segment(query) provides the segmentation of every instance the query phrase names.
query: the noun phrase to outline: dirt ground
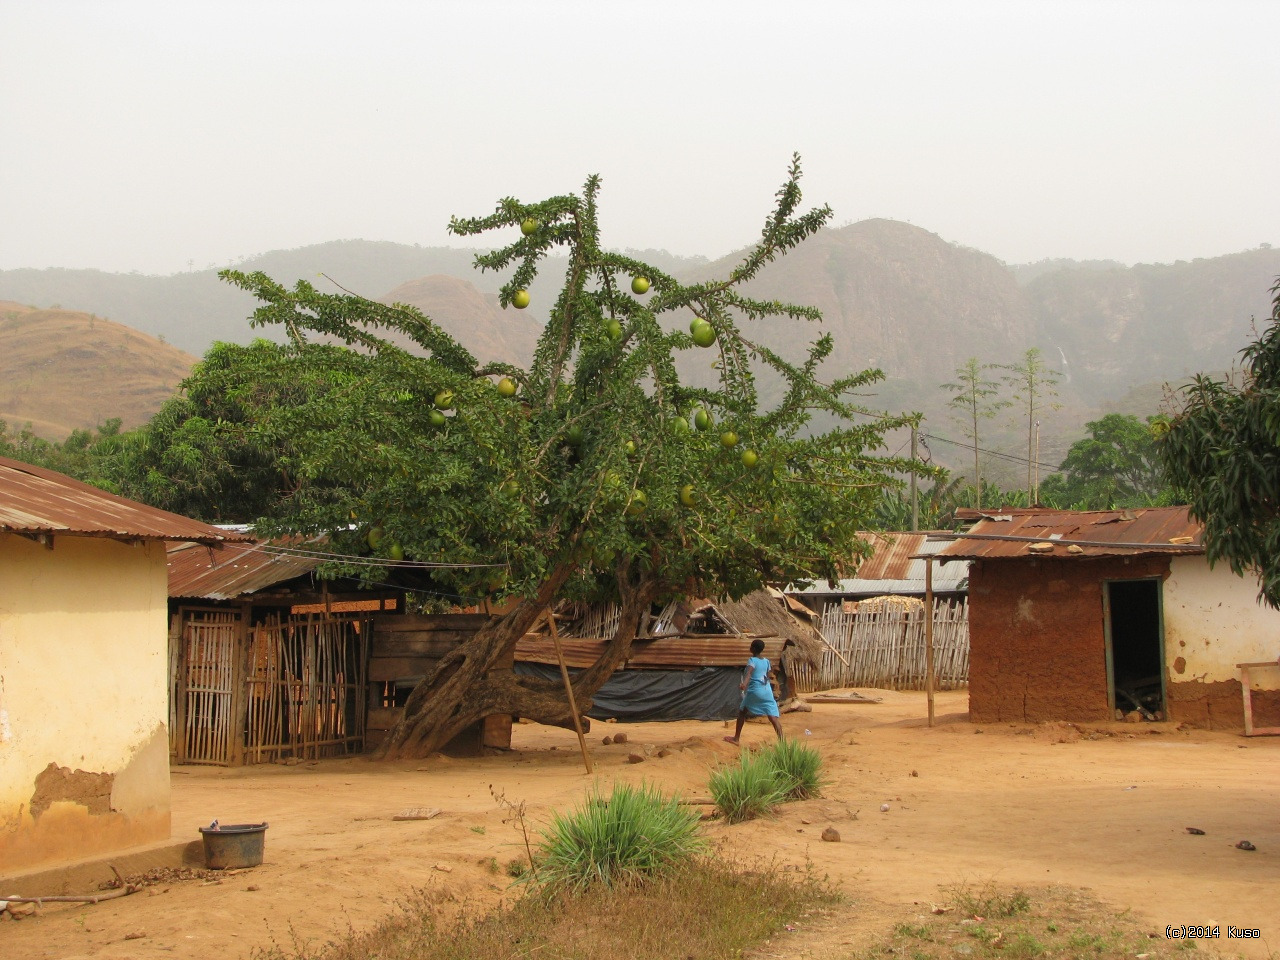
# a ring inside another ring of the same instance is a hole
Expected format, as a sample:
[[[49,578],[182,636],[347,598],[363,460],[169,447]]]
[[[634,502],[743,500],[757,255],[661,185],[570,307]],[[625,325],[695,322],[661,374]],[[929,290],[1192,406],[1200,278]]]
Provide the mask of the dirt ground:
[[[814,705],[813,712],[784,715],[783,728],[822,751],[830,781],[823,799],[785,805],[774,819],[733,826],[710,820],[705,829],[727,856],[812,866],[832,877],[851,900],[838,914],[772,944],[779,957],[841,957],[946,898],[944,887],[962,883],[1085,888],[1162,937],[1166,924],[1221,924],[1222,940],[1200,943],[1201,951],[1262,958],[1280,950],[1280,740],[1176,729],[1176,725],[975,725],[968,722],[965,692],[940,693],[935,727],[926,727],[924,694],[864,690],[882,703]],[[415,888],[439,889],[481,907],[505,895],[505,864],[523,855],[521,833],[490,790],[524,806],[533,825],[579,802],[594,781],[648,780],[689,797],[706,797],[709,772],[737,758],[723,723],[594,724],[587,740],[597,773],[588,777],[572,732],[523,724],[516,727],[512,752],[496,756],[383,764],[357,759],[233,769],[177,767],[172,778],[174,839],[198,839],[197,827],[217,818],[223,823],[268,822],[265,864],[208,881],[163,884],[132,896],[92,906],[46,906],[41,916],[0,924],[0,955],[10,959],[246,958],[255,947],[324,942],[339,933],[371,925]],[[440,807],[434,820],[396,821],[391,817],[409,807]],[[1263,941],[1225,940],[1227,925],[1260,928]],[[763,745],[773,737],[768,725],[750,724],[743,742]],[[602,736],[626,732],[628,744],[602,746]],[[819,840],[828,825],[840,832],[838,844]],[[1247,838],[1257,850],[1236,849]]]

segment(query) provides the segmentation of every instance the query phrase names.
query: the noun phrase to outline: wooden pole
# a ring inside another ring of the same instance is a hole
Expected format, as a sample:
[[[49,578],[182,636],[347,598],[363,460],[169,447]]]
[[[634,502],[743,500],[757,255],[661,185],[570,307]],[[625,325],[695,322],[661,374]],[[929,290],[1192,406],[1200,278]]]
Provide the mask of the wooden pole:
[[[910,477],[911,523],[911,529],[914,532],[919,530],[918,492],[917,475],[913,470]],[[914,465],[917,458],[917,449],[918,427],[913,422],[910,433],[910,458]]]
[[[586,747],[585,738],[582,728],[571,683],[563,653],[553,612],[549,607],[547,613],[547,618],[568,700],[570,709],[587,773],[592,774],[594,769]]]
[[[925,609],[926,683],[928,718],[928,726],[933,727],[935,716],[934,692],[935,682],[935,672],[933,638],[934,600],[932,577],[932,556],[926,559],[925,594]]]

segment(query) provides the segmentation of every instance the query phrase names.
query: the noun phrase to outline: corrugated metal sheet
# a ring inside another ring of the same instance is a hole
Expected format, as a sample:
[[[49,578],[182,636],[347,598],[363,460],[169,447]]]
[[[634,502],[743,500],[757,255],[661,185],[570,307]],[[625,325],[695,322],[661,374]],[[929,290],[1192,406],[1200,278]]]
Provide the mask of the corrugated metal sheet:
[[[321,558],[282,553],[277,545],[266,543],[229,544],[219,549],[193,544],[182,544],[171,547],[168,552],[169,595],[173,597],[225,600],[256,593],[277,584],[309,573],[323,562]]]
[[[926,561],[917,555],[935,555],[947,545],[945,541],[928,540],[929,534],[921,532],[860,533],[876,546],[876,553],[859,566],[856,577],[843,579],[831,585],[824,581],[818,581],[803,589],[789,589],[790,594],[818,596],[924,595],[925,589]],[[934,564],[932,581],[934,593],[958,593],[967,590],[968,563]]]
[[[1023,509],[984,513],[965,538],[954,540],[938,553],[939,557],[977,559],[1041,556],[1079,558],[1152,554],[1203,553],[1203,527],[1191,518],[1186,506],[1177,506],[1113,511],[1059,511]],[[1050,551],[1031,550],[1032,545],[1041,543],[1053,543]]]
[[[131,540],[188,541],[211,544],[246,541],[251,538],[117,496],[59,473],[6,458],[0,458],[0,532],[31,534],[89,536]]]
[[[630,656],[620,668],[677,669],[711,666],[745,667],[750,654],[751,636],[697,635],[633,641]],[[604,650],[606,640],[561,637],[561,646],[567,667],[584,668],[595,663]],[[553,641],[546,634],[528,634],[518,642],[515,649],[515,661],[550,664],[558,664]],[[785,640],[780,637],[765,637],[765,656],[775,664],[779,662]]]

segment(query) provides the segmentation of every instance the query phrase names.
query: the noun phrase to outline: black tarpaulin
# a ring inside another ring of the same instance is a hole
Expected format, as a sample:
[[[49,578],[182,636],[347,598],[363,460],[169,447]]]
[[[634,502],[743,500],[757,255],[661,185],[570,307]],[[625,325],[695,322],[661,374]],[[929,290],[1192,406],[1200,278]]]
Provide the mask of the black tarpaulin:
[[[694,670],[624,670],[615,672],[595,695],[592,709],[586,715],[596,720],[615,719],[622,721],[713,720],[731,719],[737,717],[741,696],[739,685],[744,671],[738,667],[705,667]],[[560,669],[556,666],[522,662],[516,662],[515,673],[560,682]],[[571,677],[580,671],[570,670]]]

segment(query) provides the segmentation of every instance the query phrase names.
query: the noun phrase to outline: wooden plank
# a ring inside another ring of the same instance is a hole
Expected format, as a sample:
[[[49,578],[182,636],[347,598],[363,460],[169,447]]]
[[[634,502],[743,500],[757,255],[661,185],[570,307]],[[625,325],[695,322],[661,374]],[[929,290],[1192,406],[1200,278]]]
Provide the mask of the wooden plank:
[[[465,634],[453,632],[399,634],[392,636],[375,636],[372,653],[376,657],[392,657],[425,656],[437,658],[444,656],[471,638],[472,634]]]
[[[374,634],[420,631],[436,631],[440,630],[473,632],[477,631],[490,622],[490,617],[483,614],[438,614],[434,615],[404,615],[378,616],[374,618]]]
[[[512,716],[505,714],[488,716],[483,720],[482,746],[504,749],[509,749],[511,745],[513,723]]]
[[[423,676],[432,671],[438,662],[438,658],[382,657],[375,656],[370,659],[368,676],[371,681],[380,682]]]
[[[403,707],[372,707],[367,711],[366,730],[378,730],[383,731],[392,729],[403,716]]]
[[[412,808],[407,808],[390,818],[395,821],[404,821],[427,820],[432,819],[437,816],[442,812],[440,808],[430,807],[416,807]]]

